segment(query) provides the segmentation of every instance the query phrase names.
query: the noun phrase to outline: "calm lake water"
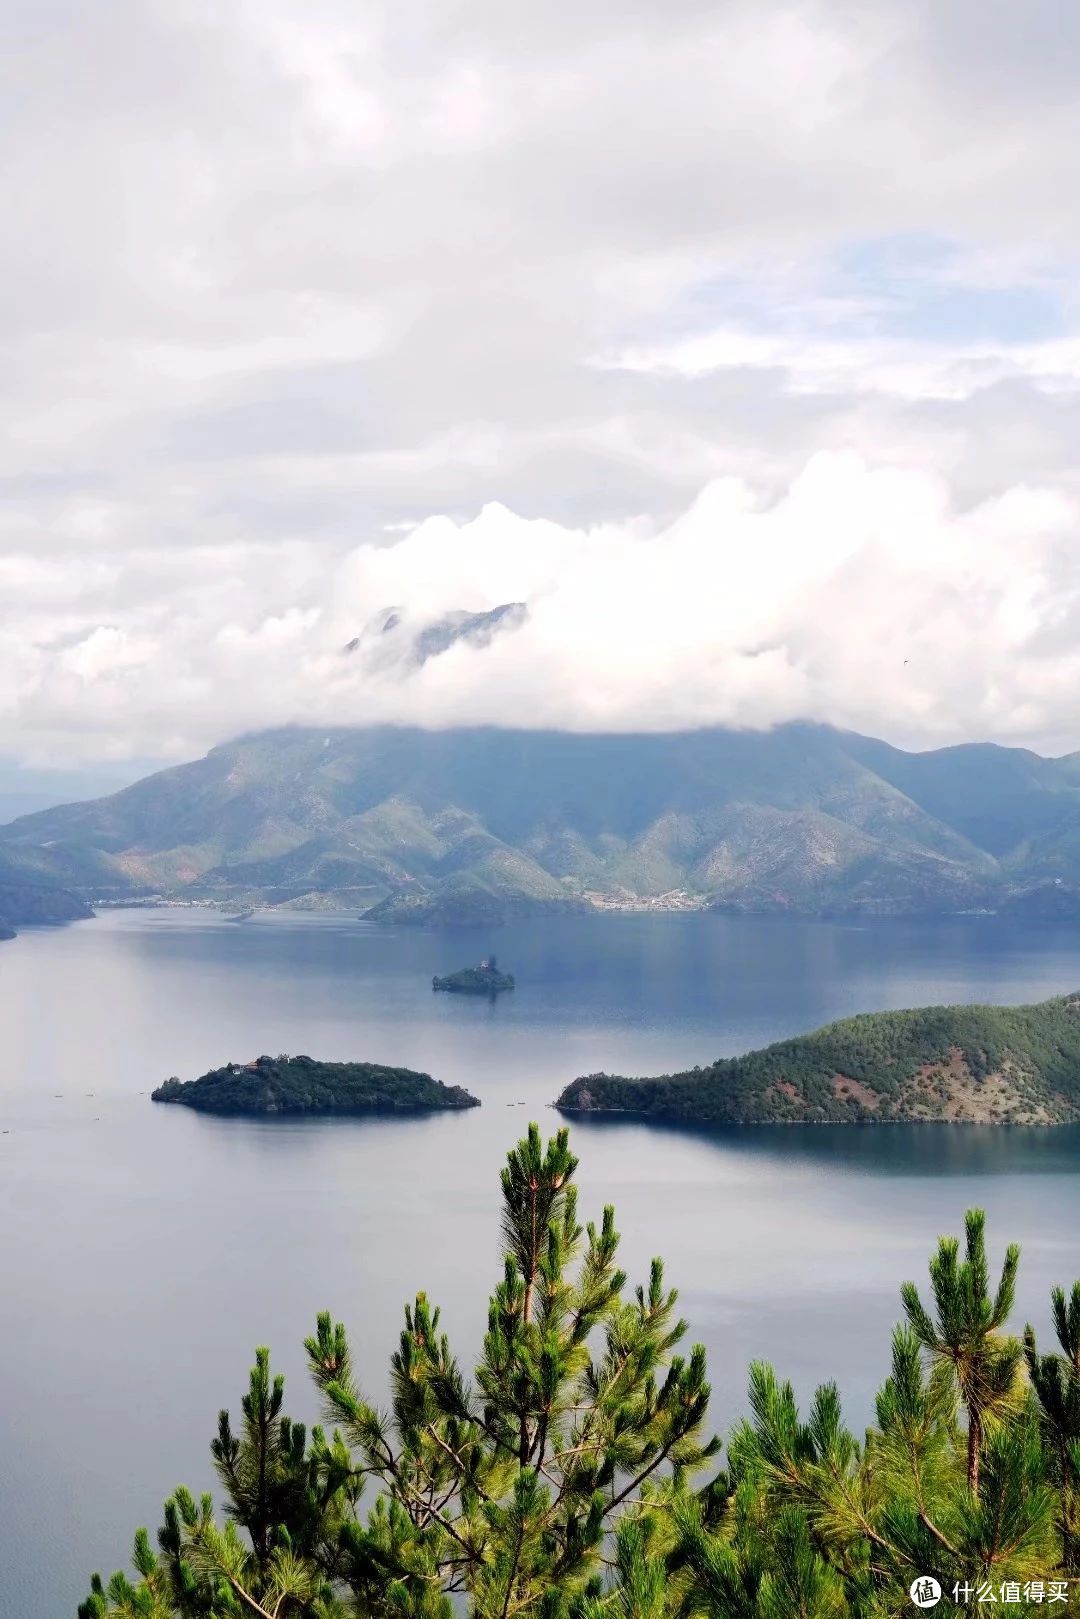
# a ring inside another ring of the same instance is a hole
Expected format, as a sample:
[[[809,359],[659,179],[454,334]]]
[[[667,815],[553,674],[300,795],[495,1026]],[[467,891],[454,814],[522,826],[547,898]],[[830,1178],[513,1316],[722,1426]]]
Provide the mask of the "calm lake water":
[[[405,1299],[422,1287],[440,1304],[462,1358],[476,1351],[497,1266],[497,1167],[530,1118],[557,1125],[545,1108],[569,1078],[599,1069],[650,1073],[708,1061],[858,1010],[967,999],[1015,1002],[1080,988],[1080,931],[973,919],[940,924],[841,925],[666,915],[523,921],[490,935],[387,931],[354,921],[267,916],[236,925],[196,911],[114,911],[65,929],[28,932],[0,949],[0,1230],[0,1617],[58,1619],[73,1613],[93,1570],[125,1566],[133,1528],[157,1525],[161,1500],[177,1482],[209,1486],[208,1444],[222,1403],[237,1409],[255,1345],[270,1343],[295,1417],[314,1418],[300,1343],[322,1307],[347,1321],[367,1386],[379,1397]],[[923,1278],[931,1243],[974,1203],[987,1207],[994,1253],[1015,1237],[1024,1244],[1018,1314],[1045,1329],[1049,1286],[1080,1276],[1080,1130],[746,1129],[711,1135],[599,1121],[573,1126],[585,1215],[613,1200],[633,1281],[662,1253],[692,1331],[708,1348],[718,1429],[742,1412],[747,1361],[768,1356],[805,1392],[826,1376],[840,1380],[851,1421],[860,1426],[884,1371],[902,1278]],[[384,1061],[418,1067],[475,1092],[482,1109],[430,1119],[291,1123],[214,1120],[148,1102],[155,1084],[265,1051]],[[431,994],[430,976],[473,961],[491,945],[520,986],[495,1004]]]

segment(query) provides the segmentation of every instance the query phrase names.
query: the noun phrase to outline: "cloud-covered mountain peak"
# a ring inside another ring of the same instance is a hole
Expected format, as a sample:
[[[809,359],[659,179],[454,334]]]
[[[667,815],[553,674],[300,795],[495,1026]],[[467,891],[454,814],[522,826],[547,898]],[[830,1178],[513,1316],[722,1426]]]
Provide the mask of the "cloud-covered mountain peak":
[[[400,606],[384,608],[372,618],[361,633],[351,638],[343,647],[344,653],[367,658],[373,669],[383,670],[395,664],[405,667],[419,667],[462,643],[478,649],[487,648],[496,636],[513,631],[525,622],[528,612],[527,603],[516,601],[502,603],[488,610],[472,611],[458,608],[426,620],[411,619]]]

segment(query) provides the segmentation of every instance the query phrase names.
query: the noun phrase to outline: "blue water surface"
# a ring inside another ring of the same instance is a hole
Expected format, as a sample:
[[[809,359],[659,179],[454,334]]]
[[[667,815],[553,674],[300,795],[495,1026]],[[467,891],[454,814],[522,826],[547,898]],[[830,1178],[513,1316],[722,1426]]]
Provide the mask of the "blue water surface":
[[[545,1110],[569,1078],[601,1069],[642,1074],[692,1066],[861,1010],[973,999],[1013,1003],[1080,988],[1080,930],[971,918],[942,923],[837,924],[692,915],[624,915],[520,921],[490,934],[386,930],[351,919],[262,914],[239,924],[202,910],[116,910],[64,929],[28,931],[0,948],[0,1232],[0,1617],[62,1619],[85,1593],[90,1571],[124,1564],[136,1524],[157,1525],[161,1499],[179,1482],[210,1486],[208,1447],[220,1405],[238,1406],[255,1345],[270,1344],[295,1417],[318,1415],[303,1369],[302,1339],[322,1307],[348,1322],[367,1387],[381,1397],[405,1299],[425,1288],[466,1361],[477,1350],[497,1263],[497,1169],[532,1117],[554,1129],[559,1117]],[[839,1379],[851,1421],[861,1427],[885,1368],[901,1279],[923,1276],[930,1245],[974,1203],[988,1208],[992,1248],[1024,1244],[1017,1316],[1046,1328],[1049,1286],[1080,1276],[1080,1131],[934,1127],[742,1129],[710,1134],[623,1122],[575,1122],[583,1214],[614,1201],[632,1280],[662,1253],[695,1338],[708,1347],[717,1428],[743,1412],[747,1361],[768,1356],[805,1393],[826,1376]],[[304,1122],[215,1120],[148,1101],[161,1079],[278,1051],[411,1065],[474,1091],[482,1109],[418,1119]],[[431,993],[431,976],[470,963],[493,948],[519,987],[494,1003]]]

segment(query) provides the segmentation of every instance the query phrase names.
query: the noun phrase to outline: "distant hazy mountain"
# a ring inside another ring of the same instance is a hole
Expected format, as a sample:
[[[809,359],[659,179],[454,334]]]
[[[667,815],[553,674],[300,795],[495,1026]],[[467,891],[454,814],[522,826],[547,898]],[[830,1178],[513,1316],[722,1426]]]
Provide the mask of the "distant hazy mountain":
[[[1080,916],[1080,754],[1057,760],[982,744],[911,755],[875,740],[816,726],[791,725],[768,732],[701,731],[666,735],[580,735],[509,730],[293,729],[262,733],[216,748],[203,760],[157,773],[109,797],[24,816],[0,830],[0,852],[43,881],[65,884],[85,897],[150,892],[369,909],[384,919],[486,919],[520,910],[556,907],[707,907],[814,914],[940,914],[979,908]]]
[[[11,847],[0,851],[0,940],[11,937],[20,925],[64,922],[92,915],[85,901],[64,888],[53,857],[32,848]],[[113,791],[143,774],[136,764],[126,766],[106,764],[58,771],[37,770],[18,765],[11,757],[0,757],[0,821],[54,804],[60,796]],[[86,861],[79,857],[77,877],[85,877]]]
[[[60,769],[46,769],[23,765],[11,756],[0,754],[0,824],[57,804],[115,792],[144,776],[154,766],[149,762],[100,762]]]
[[[41,869],[41,861],[36,850],[25,851],[17,847],[0,850],[0,939],[10,938],[19,925],[64,922],[90,916],[91,912],[85,901],[60,885],[54,875]]]

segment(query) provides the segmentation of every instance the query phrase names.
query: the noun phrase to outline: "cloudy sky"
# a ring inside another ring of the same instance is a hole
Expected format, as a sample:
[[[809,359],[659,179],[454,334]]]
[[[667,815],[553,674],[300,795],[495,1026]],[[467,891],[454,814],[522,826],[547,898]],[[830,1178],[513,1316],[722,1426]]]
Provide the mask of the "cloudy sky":
[[[1060,751],[1080,746],[1080,317],[1077,294],[1080,11],[1068,0],[544,0],[101,0],[3,0],[0,307],[0,755],[21,767],[117,773],[192,755],[240,730],[293,721],[483,721],[623,729],[818,718],[921,746],[984,737]],[[452,610],[483,611],[508,600],[528,603],[524,623],[418,663],[408,639]],[[375,641],[388,608],[399,617],[390,650]]]

